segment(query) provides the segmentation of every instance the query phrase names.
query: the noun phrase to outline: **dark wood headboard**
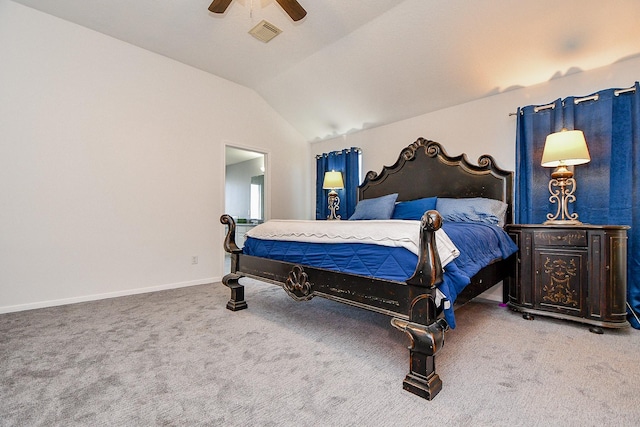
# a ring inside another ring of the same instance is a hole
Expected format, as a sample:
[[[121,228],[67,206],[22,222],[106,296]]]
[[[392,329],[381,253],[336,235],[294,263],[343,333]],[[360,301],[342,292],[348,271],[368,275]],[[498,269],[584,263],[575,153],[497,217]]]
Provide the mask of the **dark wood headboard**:
[[[414,143],[403,149],[394,165],[384,167],[379,174],[373,171],[368,172],[363,183],[359,186],[358,193],[359,200],[378,197],[393,193],[398,193],[398,202],[434,196],[452,198],[482,197],[500,200],[508,204],[506,223],[512,223],[513,191],[513,172],[503,170],[496,166],[493,157],[486,155],[479,157],[477,166],[469,163],[465,154],[453,157],[448,156],[439,142],[419,138]]]

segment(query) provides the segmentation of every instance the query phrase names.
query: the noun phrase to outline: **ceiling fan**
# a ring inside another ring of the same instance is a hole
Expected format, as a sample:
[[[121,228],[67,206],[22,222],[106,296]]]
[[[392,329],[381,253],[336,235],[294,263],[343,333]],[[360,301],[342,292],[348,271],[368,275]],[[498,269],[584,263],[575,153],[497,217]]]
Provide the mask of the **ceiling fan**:
[[[305,9],[295,0],[276,0],[285,11],[292,19],[294,21],[298,21],[305,17],[307,13]],[[214,0],[209,7],[208,10],[214,13],[224,13],[232,0]]]

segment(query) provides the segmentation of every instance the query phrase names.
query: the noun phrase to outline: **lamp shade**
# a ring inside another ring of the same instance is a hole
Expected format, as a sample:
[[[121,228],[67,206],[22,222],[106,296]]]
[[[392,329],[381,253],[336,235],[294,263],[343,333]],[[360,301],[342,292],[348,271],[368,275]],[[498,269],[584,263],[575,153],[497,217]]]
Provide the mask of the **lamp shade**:
[[[323,184],[323,189],[340,189],[344,188],[344,182],[342,177],[342,173],[338,171],[332,171],[328,172],[325,172]]]
[[[554,133],[548,135],[546,139],[542,157],[541,166],[546,167],[557,167],[560,165],[577,165],[587,163],[591,160],[583,131],[577,130],[569,130],[563,129],[562,131]]]

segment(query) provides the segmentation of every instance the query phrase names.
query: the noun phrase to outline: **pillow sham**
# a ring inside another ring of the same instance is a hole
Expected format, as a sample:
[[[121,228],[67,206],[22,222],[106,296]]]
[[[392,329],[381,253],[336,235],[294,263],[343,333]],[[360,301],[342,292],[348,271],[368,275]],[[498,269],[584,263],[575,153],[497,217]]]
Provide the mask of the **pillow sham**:
[[[477,197],[479,198],[462,198],[458,199],[450,198],[438,198],[436,204],[436,208],[443,218],[443,219],[455,222],[474,222],[497,225],[504,228],[506,218],[507,204],[501,201],[492,199]]]
[[[391,219],[414,220],[421,220],[424,213],[428,210],[432,210],[436,209],[437,197],[429,197],[408,201],[404,201],[396,203],[394,209]]]
[[[390,219],[394,209],[396,199],[398,195],[396,192],[385,196],[358,201],[354,213],[348,220],[386,220]]]

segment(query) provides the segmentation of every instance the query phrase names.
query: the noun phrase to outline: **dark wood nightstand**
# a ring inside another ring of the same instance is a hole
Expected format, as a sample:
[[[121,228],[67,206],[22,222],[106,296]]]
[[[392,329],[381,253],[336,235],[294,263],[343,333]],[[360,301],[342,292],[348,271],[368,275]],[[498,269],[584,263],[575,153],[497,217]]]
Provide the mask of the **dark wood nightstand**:
[[[592,325],[590,330],[595,333],[602,333],[602,327],[621,328],[630,326],[626,320],[627,250],[627,226],[565,225],[533,225],[509,225],[506,229],[520,249],[514,260],[513,271],[506,281],[509,292],[508,304],[511,309],[522,312],[524,318],[533,319],[534,314],[576,321]]]

